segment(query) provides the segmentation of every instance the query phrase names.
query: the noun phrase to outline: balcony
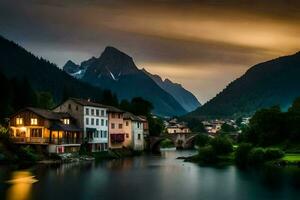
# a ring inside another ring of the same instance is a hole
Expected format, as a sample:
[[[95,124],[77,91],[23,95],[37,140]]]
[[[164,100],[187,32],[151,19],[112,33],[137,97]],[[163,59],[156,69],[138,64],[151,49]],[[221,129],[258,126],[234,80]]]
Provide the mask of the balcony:
[[[110,134],[110,139],[111,143],[116,144],[117,143],[121,143],[125,141],[125,134],[123,133],[119,133],[121,134]]]
[[[49,138],[32,137],[12,137],[12,139],[14,143],[29,144],[45,144],[49,143]]]

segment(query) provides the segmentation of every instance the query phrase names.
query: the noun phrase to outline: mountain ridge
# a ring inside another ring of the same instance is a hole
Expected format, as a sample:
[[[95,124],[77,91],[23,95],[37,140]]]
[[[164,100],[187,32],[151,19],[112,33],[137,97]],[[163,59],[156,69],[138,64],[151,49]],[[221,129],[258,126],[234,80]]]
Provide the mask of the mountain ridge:
[[[287,109],[296,97],[300,96],[300,81],[299,77],[300,73],[300,52],[287,56],[283,56],[257,64],[248,69],[242,76],[233,81],[222,91],[204,105],[193,112],[190,113],[186,116],[195,117],[211,117],[215,116],[222,117],[229,117],[243,115],[252,115],[257,109],[268,107],[275,105],[280,105],[282,109]]]

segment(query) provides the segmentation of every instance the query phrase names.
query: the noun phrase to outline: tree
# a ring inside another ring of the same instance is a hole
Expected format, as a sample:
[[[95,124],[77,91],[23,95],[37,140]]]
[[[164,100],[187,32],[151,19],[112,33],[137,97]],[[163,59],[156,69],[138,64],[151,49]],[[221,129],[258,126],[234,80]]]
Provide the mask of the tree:
[[[131,112],[136,115],[141,115],[148,116],[151,112],[152,108],[153,110],[153,105],[149,101],[142,99],[144,98],[138,97],[136,97],[132,99],[131,102],[130,109],[131,107]]]
[[[196,138],[195,142],[197,146],[202,147],[208,144],[210,140],[209,136],[206,134],[201,133],[197,135]]]
[[[37,97],[38,101],[37,105],[39,108],[48,109],[52,109],[55,105],[52,94],[48,92],[37,92]]]
[[[225,123],[223,124],[222,124],[221,128],[221,132],[226,133],[230,133],[236,131],[236,128],[233,126],[229,124]]]
[[[149,135],[152,136],[158,136],[162,133],[164,129],[164,125],[162,120],[159,118],[155,118],[151,116],[148,116],[147,118],[149,126]]]
[[[204,126],[201,120],[194,118],[190,119],[187,120],[188,125],[192,132],[205,133],[206,131]]]
[[[228,137],[224,136],[220,136],[216,137],[210,141],[210,144],[213,148],[217,154],[218,155],[225,155],[232,152],[233,150],[232,142],[231,141]]]
[[[107,105],[114,106],[118,107],[119,105],[118,99],[116,95],[114,94],[109,90],[104,90],[103,92],[103,96],[101,100],[101,103]]]

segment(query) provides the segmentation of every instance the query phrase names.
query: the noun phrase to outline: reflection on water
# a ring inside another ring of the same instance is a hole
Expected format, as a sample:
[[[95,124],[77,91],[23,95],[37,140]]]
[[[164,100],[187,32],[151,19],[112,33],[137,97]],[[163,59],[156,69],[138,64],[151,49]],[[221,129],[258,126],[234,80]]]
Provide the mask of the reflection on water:
[[[25,200],[30,199],[30,193],[32,188],[32,184],[33,184],[38,181],[29,171],[16,171],[12,173],[12,175],[11,180],[8,180],[7,183],[11,184],[7,191],[7,200]]]
[[[74,163],[59,165],[39,165],[34,167],[27,171],[17,171],[9,170],[3,172],[0,166],[0,199],[8,199],[21,200],[30,199],[57,200],[61,199],[66,200],[70,199],[74,200],[81,199],[87,200],[96,199],[124,199],[137,200],[167,199],[177,200],[186,199],[191,200],[228,199],[232,200],[237,199],[259,199],[298,199],[299,195],[300,172],[299,168],[288,169],[270,168],[255,170],[242,171],[233,166],[229,166],[221,168],[203,167],[193,163],[187,163],[175,158],[179,157],[192,155],[196,151],[177,151],[171,149],[162,151],[162,155],[158,156],[148,155],[132,158],[100,162]],[[1,198],[2,193],[6,197]]]

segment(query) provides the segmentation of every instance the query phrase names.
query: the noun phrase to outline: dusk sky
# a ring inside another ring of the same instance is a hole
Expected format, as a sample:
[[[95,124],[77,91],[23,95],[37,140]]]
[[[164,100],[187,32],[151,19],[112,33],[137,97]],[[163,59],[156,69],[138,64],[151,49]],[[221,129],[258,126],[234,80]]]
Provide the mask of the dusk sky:
[[[219,92],[230,82],[242,75],[249,67],[260,62],[280,56],[295,53],[300,50],[300,0],[294,0],[209,0],[198,1],[186,0],[152,0],[148,1],[128,0],[24,0],[0,0],[0,34],[7,38],[16,42],[38,56],[42,56],[61,67],[66,61],[70,59],[77,63],[93,56],[98,57],[107,45],[113,46],[132,56],[139,68],[145,68],[150,72],[179,83],[195,94],[202,104],[213,97]]]

